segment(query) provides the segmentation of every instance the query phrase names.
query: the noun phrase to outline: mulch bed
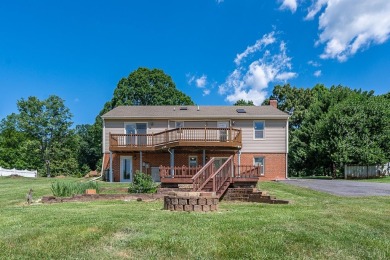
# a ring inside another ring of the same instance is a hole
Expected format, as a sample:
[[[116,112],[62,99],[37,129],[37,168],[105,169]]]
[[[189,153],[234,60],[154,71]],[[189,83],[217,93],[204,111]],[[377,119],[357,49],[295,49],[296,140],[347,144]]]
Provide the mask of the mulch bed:
[[[51,203],[72,202],[83,202],[101,200],[124,200],[128,201],[132,200],[137,201],[153,201],[164,198],[164,194],[154,193],[156,194],[87,194],[75,195],[72,197],[63,197],[47,196],[43,196],[41,202],[44,203]]]

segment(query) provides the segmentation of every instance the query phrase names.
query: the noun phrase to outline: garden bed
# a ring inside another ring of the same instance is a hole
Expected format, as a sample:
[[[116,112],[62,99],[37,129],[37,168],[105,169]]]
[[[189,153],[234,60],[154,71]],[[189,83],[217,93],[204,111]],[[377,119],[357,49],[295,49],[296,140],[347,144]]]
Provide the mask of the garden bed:
[[[75,195],[71,197],[63,197],[47,196],[43,196],[41,201],[43,202],[41,203],[51,203],[72,202],[82,202],[100,200],[124,200],[128,201],[132,200],[143,201],[152,201],[160,199],[161,199],[165,196],[163,194],[159,194],[155,193],[156,194],[85,194]]]

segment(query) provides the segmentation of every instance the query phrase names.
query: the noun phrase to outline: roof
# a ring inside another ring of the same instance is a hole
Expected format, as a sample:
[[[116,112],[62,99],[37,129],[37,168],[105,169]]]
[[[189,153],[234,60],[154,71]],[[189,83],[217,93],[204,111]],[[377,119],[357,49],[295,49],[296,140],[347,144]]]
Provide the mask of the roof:
[[[288,119],[289,115],[272,106],[119,106],[104,114],[101,118],[108,119],[185,119],[253,119]],[[245,112],[238,110],[243,109]]]

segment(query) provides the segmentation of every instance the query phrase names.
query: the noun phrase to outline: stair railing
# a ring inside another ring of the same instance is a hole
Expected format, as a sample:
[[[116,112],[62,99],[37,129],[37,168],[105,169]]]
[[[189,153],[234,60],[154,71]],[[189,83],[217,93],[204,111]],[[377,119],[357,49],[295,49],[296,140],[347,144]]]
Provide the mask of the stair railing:
[[[232,176],[232,172],[234,168],[233,163],[233,155],[231,155],[225,163],[214,173],[211,177],[213,184],[213,192],[218,192],[224,185],[228,179]]]
[[[193,191],[200,191],[207,183],[210,179],[213,174],[215,169],[214,164],[214,157],[212,157],[207,164],[202,167],[192,178],[193,187]]]

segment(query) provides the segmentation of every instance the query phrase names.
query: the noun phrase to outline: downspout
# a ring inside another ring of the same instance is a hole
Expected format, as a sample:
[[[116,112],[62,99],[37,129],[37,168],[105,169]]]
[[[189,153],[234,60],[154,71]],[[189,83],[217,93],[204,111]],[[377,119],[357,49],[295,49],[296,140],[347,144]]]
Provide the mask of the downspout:
[[[90,181],[94,181],[98,180],[98,179],[103,177],[103,166],[105,165],[104,161],[105,163],[105,150],[104,152],[105,148],[105,122],[103,117],[102,119],[102,130],[103,128],[102,135],[102,142],[103,140],[102,150],[103,156],[102,161],[102,165],[100,173],[100,176],[96,177],[91,179]]]

